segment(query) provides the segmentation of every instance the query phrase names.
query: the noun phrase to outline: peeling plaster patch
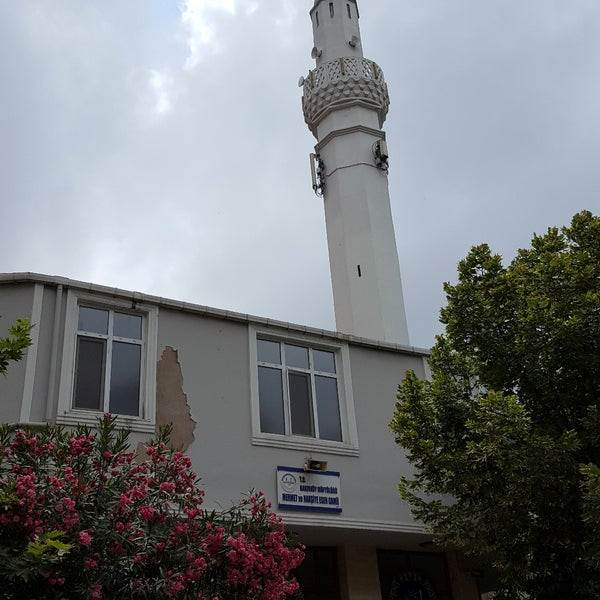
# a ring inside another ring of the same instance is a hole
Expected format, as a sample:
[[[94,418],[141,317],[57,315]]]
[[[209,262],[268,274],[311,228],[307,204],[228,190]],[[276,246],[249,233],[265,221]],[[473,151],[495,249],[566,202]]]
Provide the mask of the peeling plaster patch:
[[[183,389],[183,378],[181,366],[178,360],[178,352],[171,347],[166,347],[162,353],[157,365],[157,425],[160,426],[172,424],[173,428],[171,439],[172,445],[175,449],[184,450],[190,447],[194,440],[194,431],[196,424],[192,417],[187,397]]]

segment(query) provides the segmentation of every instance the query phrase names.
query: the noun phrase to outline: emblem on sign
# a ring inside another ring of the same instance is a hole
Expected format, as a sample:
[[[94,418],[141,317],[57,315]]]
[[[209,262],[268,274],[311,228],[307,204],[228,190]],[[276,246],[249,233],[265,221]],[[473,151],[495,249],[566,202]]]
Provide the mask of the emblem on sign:
[[[297,478],[290,473],[283,473],[281,476],[281,484],[284,490],[289,493],[295,491],[297,483]]]

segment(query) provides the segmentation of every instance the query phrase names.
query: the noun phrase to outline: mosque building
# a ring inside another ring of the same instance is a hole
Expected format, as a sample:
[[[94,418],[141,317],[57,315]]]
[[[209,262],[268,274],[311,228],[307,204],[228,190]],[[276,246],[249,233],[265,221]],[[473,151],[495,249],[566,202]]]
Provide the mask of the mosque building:
[[[10,368],[7,378],[0,379],[0,422],[21,423],[95,424],[100,413],[111,412],[132,432],[134,443],[154,433],[158,424],[174,423],[174,442],[187,451],[201,476],[209,504],[226,507],[250,489],[263,489],[293,531],[307,547],[307,558],[298,575],[305,600],[476,600],[481,597],[476,570],[459,553],[439,551],[398,494],[397,483],[412,469],[389,429],[398,385],[409,368],[422,378],[428,377],[427,350],[410,346],[388,186],[389,153],[383,128],[389,106],[388,90],[381,67],[364,57],[357,0],[316,0],[310,14],[313,31],[315,68],[300,80],[305,121],[317,141],[311,160],[313,188],[324,202],[337,331],[328,331],[59,277],[30,273],[0,274],[0,329],[25,316],[34,323],[33,342],[24,360]]]

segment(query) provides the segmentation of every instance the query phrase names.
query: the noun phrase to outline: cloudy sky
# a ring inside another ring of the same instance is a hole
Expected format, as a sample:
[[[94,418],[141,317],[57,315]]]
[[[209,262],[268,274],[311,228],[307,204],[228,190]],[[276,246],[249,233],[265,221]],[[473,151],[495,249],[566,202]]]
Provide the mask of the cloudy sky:
[[[334,328],[323,206],[311,191],[307,157],[314,142],[303,121],[297,78],[310,69],[311,27],[307,14],[311,0],[0,0],[0,271],[38,271],[327,328]],[[364,52],[384,68],[393,103],[386,126],[392,156],[390,184],[412,344],[426,346],[432,342],[443,297],[441,283],[454,278],[456,263],[473,244],[486,241],[508,258],[536,232],[564,223],[584,207],[600,213],[600,2],[595,0],[361,0]]]

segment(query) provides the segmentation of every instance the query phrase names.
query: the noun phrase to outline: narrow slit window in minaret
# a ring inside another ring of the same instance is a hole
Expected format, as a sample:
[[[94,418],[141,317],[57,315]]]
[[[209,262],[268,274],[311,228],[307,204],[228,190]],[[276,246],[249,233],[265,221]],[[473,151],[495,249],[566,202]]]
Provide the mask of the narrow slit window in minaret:
[[[315,14],[316,20],[316,24],[317,28],[318,28],[320,24],[319,21],[319,14],[317,10]]]
[[[329,3],[330,15],[332,19],[334,16],[334,5],[333,3]]]
[[[362,276],[361,266],[359,265],[357,265],[358,275],[360,279]]]
[[[350,4],[347,4],[347,8],[348,16],[351,20],[352,18],[352,16]]]

